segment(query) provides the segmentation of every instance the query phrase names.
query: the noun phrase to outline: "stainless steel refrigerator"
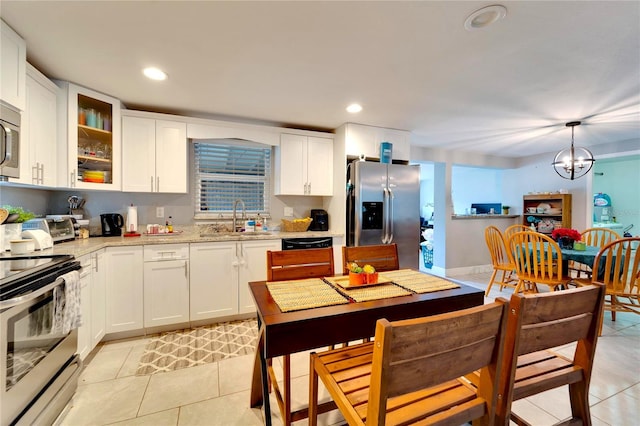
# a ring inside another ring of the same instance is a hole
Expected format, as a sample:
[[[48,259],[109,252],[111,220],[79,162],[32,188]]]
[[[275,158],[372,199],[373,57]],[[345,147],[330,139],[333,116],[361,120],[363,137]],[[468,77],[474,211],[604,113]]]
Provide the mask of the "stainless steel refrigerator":
[[[347,245],[352,246],[372,245],[397,243],[400,267],[418,269],[419,265],[420,221],[419,201],[420,197],[420,165],[402,165],[360,161],[355,160],[349,164],[347,170]]]

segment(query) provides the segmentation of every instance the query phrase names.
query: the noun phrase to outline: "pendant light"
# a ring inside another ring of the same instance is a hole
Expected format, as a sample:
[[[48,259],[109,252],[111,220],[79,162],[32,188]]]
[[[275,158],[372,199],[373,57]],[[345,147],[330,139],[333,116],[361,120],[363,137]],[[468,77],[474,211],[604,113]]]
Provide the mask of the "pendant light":
[[[556,155],[552,164],[557,174],[563,178],[573,180],[581,177],[587,174],[591,169],[595,160],[592,153],[588,149],[580,147],[574,148],[574,127],[580,125],[581,121],[566,122],[566,126],[572,129],[571,145],[570,149],[565,149],[561,151]]]

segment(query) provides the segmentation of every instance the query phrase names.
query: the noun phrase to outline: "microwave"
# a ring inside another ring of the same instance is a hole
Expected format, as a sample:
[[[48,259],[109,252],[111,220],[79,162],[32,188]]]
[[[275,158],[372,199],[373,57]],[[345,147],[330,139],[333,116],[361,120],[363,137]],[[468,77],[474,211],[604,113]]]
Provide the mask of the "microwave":
[[[75,239],[75,220],[68,216],[51,216],[53,217],[31,219],[23,223],[22,230],[41,229],[48,233],[51,237],[54,244]]]
[[[19,178],[19,162],[20,120],[20,113],[13,110],[4,105],[0,105],[0,180],[6,181],[9,178]]]

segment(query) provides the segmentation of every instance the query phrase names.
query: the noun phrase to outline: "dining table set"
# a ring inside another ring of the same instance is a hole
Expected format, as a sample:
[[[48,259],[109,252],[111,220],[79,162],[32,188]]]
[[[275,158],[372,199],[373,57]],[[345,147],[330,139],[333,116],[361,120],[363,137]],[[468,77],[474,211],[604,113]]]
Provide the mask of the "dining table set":
[[[377,284],[350,285],[347,275],[268,282],[264,281],[250,282],[249,286],[257,308],[259,335],[253,372],[250,403],[252,407],[264,406],[266,424],[271,425],[271,411],[269,400],[270,385],[267,370],[267,361],[277,357],[372,337],[375,333],[376,321],[381,318],[394,321],[444,313],[482,305],[484,301],[484,291],[456,281],[408,269],[401,269],[392,271],[380,272]],[[308,408],[285,414],[284,424],[308,417]],[[276,395],[283,407],[290,408],[290,390],[285,389],[289,385],[285,379],[283,395]],[[326,412],[336,407],[330,402],[321,405],[318,412]]]

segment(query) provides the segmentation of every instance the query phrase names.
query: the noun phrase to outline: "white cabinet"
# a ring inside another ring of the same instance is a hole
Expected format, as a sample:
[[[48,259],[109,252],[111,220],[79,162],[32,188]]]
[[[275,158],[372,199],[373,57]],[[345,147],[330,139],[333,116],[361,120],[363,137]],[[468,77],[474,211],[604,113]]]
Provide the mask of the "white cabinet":
[[[256,310],[254,301],[249,289],[248,283],[252,281],[257,281],[266,280],[267,276],[266,267],[266,252],[269,250],[274,251],[281,250],[282,246],[281,240],[256,240],[238,243],[240,258],[238,284],[239,282],[238,294],[239,314],[255,312]]]
[[[57,183],[57,86],[31,65],[27,63],[26,98],[26,108],[22,115],[20,153],[20,178],[12,181],[33,185],[55,187]]]
[[[128,192],[187,193],[187,152],[186,123],[174,121],[123,115],[122,120],[123,168],[123,175],[122,190]]]
[[[120,101],[109,96],[63,81],[56,82],[63,92],[58,98],[58,185],[65,187],[83,189],[110,190],[121,190],[121,110]]]
[[[190,317],[191,321],[255,312],[255,306],[248,287],[248,281],[266,280],[266,250],[281,250],[281,240],[256,240],[252,241],[195,243],[190,245],[190,261],[191,265],[190,284]]]
[[[0,99],[18,109],[24,112],[26,103],[26,44],[24,40],[3,21],[0,19]]]
[[[359,157],[363,155],[368,158],[380,158],[380,142],[391,142],[393,146],[392,159],[397,160],[410,161],[410,132],[401,130],[383,128],[350,123],[345,124],[345,146],[346,156]]]
[[[161,326],[189,321],[189,246],[185,244],[161,244],[161,245],[144,246],[144,327]]]
[[[190,320],[195,321],[238,314],[238,273],[237,242],[208,242],[190,244]]]
[[[110,333],[141,329],[143,328],[143,246],[124,246],[122,247],[110,247],[106,248],[104,265],[106,272],[107,287],[106,292],[106,332]]]
[[[106,278],[105,249],[101,249],[91,254],[92,265],[93,267],[91,284],[92,282],[91,291],[92,295],[91,300],[91,347],[94,349],[106,334]]]
[[[91,255],[87,255],[77,258],[83,268],[80,271],[81,296],[80,294],[82,324],[78,329],[78,344],[77,351],[81,359],[85,359],[92,349],[91,329],[92,319],[91,315],[92,311],[92,266]]]
[[[276,170],[275,195],[300,195],[333,196],[333,139],[282,133],[279,147],[276,148]]]

